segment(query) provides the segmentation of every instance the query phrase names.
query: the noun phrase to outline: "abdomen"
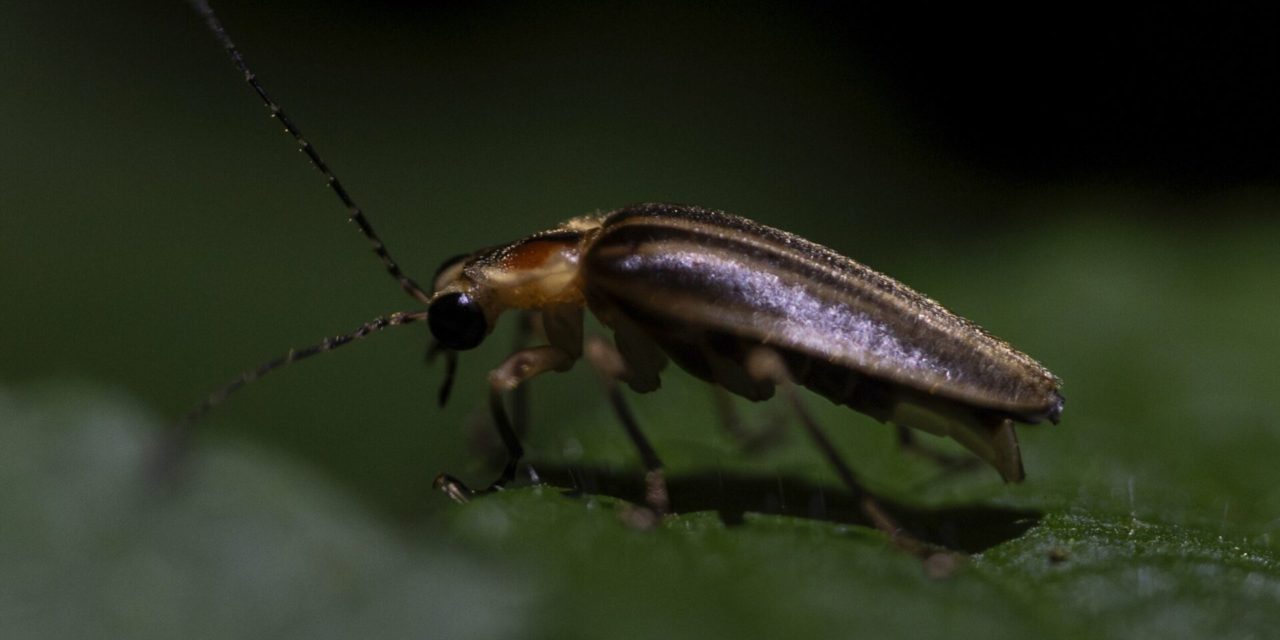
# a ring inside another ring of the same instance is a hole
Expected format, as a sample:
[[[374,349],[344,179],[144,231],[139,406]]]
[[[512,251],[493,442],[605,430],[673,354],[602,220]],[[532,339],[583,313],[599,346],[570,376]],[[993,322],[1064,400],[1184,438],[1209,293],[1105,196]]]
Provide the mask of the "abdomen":
[[[608,323],[608,315],[623,314],[689,372],[753,400],[771,389],[742,379],[742,359],[753,347],[766,346],[782,354],[797,382],[833,400],[877,417],[878,398],[908,394],[1001,414],[1026,422],[1056,417],[1061,405],[1057,379],[1034,360],[902,284],[819,245],[730,214],[678,205],[639,205],[611,213],[583,257],[582,273],[589,304]]]

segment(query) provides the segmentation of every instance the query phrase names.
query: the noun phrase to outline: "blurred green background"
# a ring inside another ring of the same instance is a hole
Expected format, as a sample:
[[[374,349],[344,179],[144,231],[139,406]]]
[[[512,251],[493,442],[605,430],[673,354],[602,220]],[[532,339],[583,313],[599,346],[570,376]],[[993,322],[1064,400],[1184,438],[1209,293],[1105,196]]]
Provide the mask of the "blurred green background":
[[[219,3],[215,5],[260,77],[338,172],[406,270],[425,281],[443,258],[543,229],[569,217],[643,201],[687,202],[732,211],[824,243],[921,290],[1038,358],[1064,379],[1064,423],[1021,430],[1029,481],[1010,488],[988,470],[953,475],[895,450],[891,429],[813,397],[812,405],[869,484],[944,539],[986,539],[956,576],[937,582],[874,533],[820,508],[841,503],[840,486],[798,435],[762,455],[747,455],[718,429],[708,389],[677,370],[633,405],[669,467],[677,516],[656,532],[629,531],[614,514],[639,468],[587,367],[533,382],[529,459],[540,468],[572,469],[582,494],[532,487],[458,507],[430,487],[442,470],[482,485],[495,472],[484,451],[483,375],[510,350],[510,325],[463,360],[451,405],[435,407],[441,368],[424,366],[425,330],[401,329],[272,377],[244,391],[207,420],[187,484],[165,496],[148,490],[139,473],[147,438],[234,374],[274,355],[412,304],[384,274],[321,181],[258,104],[189,7],[177,2],[70,5],[4,2],[0,23],[0,208],[0,385],[0,631],[5,636],[779,637],[956,637],[1263,637],[1280,625],[1278,356],[1276,139],[1273,48],[1248,16],[1085,16],[1007,34],[979,14],[919,16],[817,3],[728,5]],[[738,405],[750,420],[764,422],[781,407]],[[720,478],[720,495],[694,497],[710,480]]]

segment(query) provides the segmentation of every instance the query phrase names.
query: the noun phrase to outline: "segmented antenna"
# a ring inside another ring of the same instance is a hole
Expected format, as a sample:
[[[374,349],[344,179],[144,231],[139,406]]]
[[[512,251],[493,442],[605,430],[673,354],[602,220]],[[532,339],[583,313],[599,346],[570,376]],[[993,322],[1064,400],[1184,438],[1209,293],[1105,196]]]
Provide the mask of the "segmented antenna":
[[[374,251],[390,275],[397,280],[404,291],[421,302],[428,303],[431,297],[413,280],[404,274],[390,255],[384,244],[364,215],[361,209],[353,200],[336,176],[322,159],[312,144],[304,138],[301,132],[280,107],[267,93],[254,74],[248,67],[241,54],[206,0],[189,0],[226,51],[232,62],[243,74],[245,80],[257,94],[270,111],[271,117],[277,120],[294,139],[313,165],[324,177],[328,185],[341,201],[348,211],[348,218],[357,225],[362,233],[370,242]]]
[[[154,462],[154,474],[164,477],[172,474],[178,460],[182,455],[193,426],[211,410],[226,401],[229,396],[246,385],[259,379],[269,373],[301,360],[330,351],[359,340],[387,328],[422,321],[428,317],[425,311],[395,313],[368,321],[352,332],[329,337],[319,343],[300,349],[291,349],[285,354],[241,373],[228,383],[212,393],[199,405],[190,411],[168,432]]]

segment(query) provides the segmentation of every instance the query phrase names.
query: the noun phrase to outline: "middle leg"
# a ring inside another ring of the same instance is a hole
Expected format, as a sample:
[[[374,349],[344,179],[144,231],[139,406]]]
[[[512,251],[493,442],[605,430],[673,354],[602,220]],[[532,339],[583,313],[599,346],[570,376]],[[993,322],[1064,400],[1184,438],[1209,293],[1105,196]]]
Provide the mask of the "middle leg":
[[[636,447],[645,467],[645,500],[651,512],[649,521],[637,522],[640,527],[652,526],[664,515],[669,512],[670,503],[662,462],[646,436],[642,432],[621,391],[617,381],[626,379],[628,373],[624,359],[619,351],[599,336],[593,336],[587,340],[585,352],[588,360],[602,377],[612,407],[628,436]]]

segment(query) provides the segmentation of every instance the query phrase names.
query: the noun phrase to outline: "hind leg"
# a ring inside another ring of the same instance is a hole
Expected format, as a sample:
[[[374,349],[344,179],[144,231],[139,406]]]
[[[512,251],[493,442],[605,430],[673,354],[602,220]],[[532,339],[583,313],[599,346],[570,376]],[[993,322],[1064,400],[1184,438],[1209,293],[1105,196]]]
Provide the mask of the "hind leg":
[[[862,512],[875,527],[885,533],[896,546],[913,555],[927,559],[933,554],[925,545],[904,531],[894,518],[887,513],[877,498],[863,486],[853,471],[840,455],[826,433],[813,417],[800,397],[783,360],[776,352],[762,348],[750,353],[747,364],[748,373],[755,379],[774,383],[785,395],[805,431],[842,481],[853,494]]]

